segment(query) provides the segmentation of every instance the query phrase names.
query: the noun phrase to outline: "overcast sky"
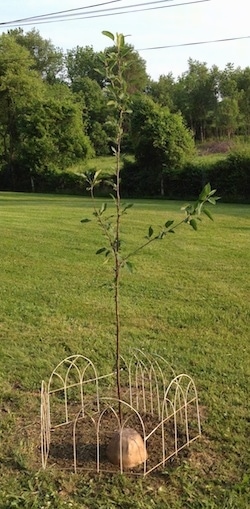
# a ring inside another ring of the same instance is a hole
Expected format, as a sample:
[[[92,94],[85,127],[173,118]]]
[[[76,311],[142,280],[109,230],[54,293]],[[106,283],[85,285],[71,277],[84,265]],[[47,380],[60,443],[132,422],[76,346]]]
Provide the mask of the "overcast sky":
[[[73,20],[43,24],[37,24],[33,23],[29,26],[20,25],[27,31],[33,28],[38,29],[43,38],[50,39],[56,47],[61,47],[64,51],[78,46],[93,46],[94,50],[99,51],[110,45],[108,40],[101,34],[102,30],[108,30],[112,32],[119,32],[129,35],[128,42],[132,44],[146,61],[148,74],[154,79],[158,79],[159,75],[171,72],[176,77],[187,70],[189,57],[207,63],[210,68],[214,64],[222,69],[230,62],[242,68],[250,66],[250,38],[249,16],[249,0],[208,0],[201,3],[188,4],[188,0],[167,0],[149,7],[168,6],[160,9],[116,15]],[[0,23],[7,22],[27,17],[40,15],[64,10],[90,6],[94,4],[103,4],[106,0],[45,0],[41,2],[37,0],[0,0]],[[143,48],[171,45],[238,37],[249,37],[241,40],[208,44],[143,51]],[[89,10],[105,8],[123,7],[120,11],[132,9],[132,5],[149,2],[151,0],[119,0],[115,3],[101,6]],[[6,32],[9,26],[0,25],[0,33]],[[176,5],[184,2],[188,5]]]

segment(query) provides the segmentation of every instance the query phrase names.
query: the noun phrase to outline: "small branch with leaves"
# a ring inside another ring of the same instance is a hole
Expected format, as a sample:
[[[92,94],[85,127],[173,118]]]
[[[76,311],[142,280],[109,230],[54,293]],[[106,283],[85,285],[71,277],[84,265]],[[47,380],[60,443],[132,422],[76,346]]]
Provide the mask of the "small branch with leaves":
[[[156,234],[152,226],[149,226],[148,231],[145,237],[146,241],[141,244],[135,249],[122,257],[120,253],[120,267],[127,267],[131,272],[132,264],[128,260],[150,244],[156,241],[164,239],[168,234],[173,234],[183,223],[191,226],[196,232],[198,228],[198,222],[202,221],[202,214],[206,215],[211,220],[213,220],[212,214],[206,206],[208,203],[215,205],[220,198],[215,196],[216,190],[212,190],[209,183],[204,187],[199,196],[197,201],[193,204],[184,205],[181,209],[184,213],[184,217],[180,221],[175,223],[174,220],[167,220]],[[108,247],[103,247],[97,250],[95,254],[103,254],[107,258],[117,250],[120,252],[121,241],[118,246],[115,241],[116,237],[115,230],[115,226],[110,220],[114,218],[114,214],[108,216],[104,219],[105,212],[107,211],[108,207],[107,203],[102,203],[101,207],[98,210],[94,205],[94,215],[97,219],[98,223],[104,232],[109,244]],[[94,189],[101,181],[97,179],[100,174],[99,170],[94,176],[89,188],[94,204]],[[131,203],[128,204],[124,203],[120,209],[120,217],[130,208],[134,205]],[[90,219],[83,219],[82,222],[85,223],[90,221]]]

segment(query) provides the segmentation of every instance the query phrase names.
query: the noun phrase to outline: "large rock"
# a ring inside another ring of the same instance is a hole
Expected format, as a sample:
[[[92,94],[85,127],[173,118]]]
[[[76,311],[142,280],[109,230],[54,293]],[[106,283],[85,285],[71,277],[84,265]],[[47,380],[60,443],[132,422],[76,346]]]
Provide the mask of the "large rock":
[[[142,438],[139,433],[135,430],[131,428],[125,428],[120,432],[115,432],[110,441],[107,447],[107,456],[110,462],[116,465],[120,466],[120,452],[122,452],[122,464],[123,468],[132,468],[144,462],[148,457],[145,445]]]

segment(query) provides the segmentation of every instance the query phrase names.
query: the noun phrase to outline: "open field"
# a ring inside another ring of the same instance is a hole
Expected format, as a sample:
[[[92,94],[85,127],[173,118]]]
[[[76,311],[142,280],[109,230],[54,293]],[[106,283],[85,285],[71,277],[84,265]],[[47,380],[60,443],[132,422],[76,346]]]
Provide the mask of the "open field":
[[[39,391],[42,378],[46,380],[57,363],[70,354],[81,353],[92,359],[102,373],[113,367],[114,335],[113,300],[109,288],[112,277],[111,267],[102,264],[102,259],[93,253],[103,245],[102,234],[94,223],[80,224],[81,218],[92,217],[92,205],[90,199],[78,197],[0,193],[0,247],[1,265],[0,356],[0,509],[60,509],[64,508],[83,509],[148,509],[245,509],[250,506],[249,437],[250,315],[250,206],[218,203],[213,209],[214,223],[205,218],[197,233],[185,225],[164,240],[147,248],[134,258],[134,273],[123,273],[121,289],[123,352],[134,346],[163,355],[178,373],[185,372],[193,376],[198,389],[202,413],[203,436],[176,460],[168,464],[164,473],[139,480],[124,476],[110,476],[73,475],[67,472],[57,472],[52,468],[44,472],[40,470],[39,433]],[[125,249],[134,249],[147,233],[149,225],[156,226],[170,219],[181,219],[180,202],[134,200],[134,206],[124,218],[122,229]]]

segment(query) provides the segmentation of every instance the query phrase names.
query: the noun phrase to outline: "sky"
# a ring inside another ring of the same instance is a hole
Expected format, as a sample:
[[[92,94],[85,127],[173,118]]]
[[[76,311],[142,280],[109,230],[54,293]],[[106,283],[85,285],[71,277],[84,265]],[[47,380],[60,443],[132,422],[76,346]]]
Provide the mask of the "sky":
[[[229,62],[242,68],[250,66],[250,37],[249,14],[249,0],[208,0],[198,3],[187,4],[191,0],[164,0],[166,1],[145,7],[165,6],[164,8],[116,15],[64,21],[42,24],[31,23],[28,27],[18,23],[26,32],[34,28],[38,30],[43,38],[50,39],[55,46],[60,48],[64,51],[80,46],[92,46],[95,51],[99,51],[110,45],[110,40],[102,35],[102,30],[122,33],[128,36],[127,41],[132,44],[146,62],[147,72],[152,79],[157,80],[160,75],[166,75],[171,72],[176,78],[188,70],[188,59],[191,58],[200,62],[206,62],[209,68],[216,64],[222,70]],[[0,0],[0,34],[12,27],[3,23],[27,17],[36,16],[69,9],[75,9],[103,3],[109,0],[45,0],[41,2],[37,0]],[[85,9],[85,13],[90,10],[119,7],[120,11],[132,9],[132,5],[149,2],[151,0],[118,0],[114,3],[89,9]],[[159,49],[145,50],[148,48],[222,39],[232,38],[247,37],[244,39],[225,42]],[[182,3],[187,5],[178,5]]]

